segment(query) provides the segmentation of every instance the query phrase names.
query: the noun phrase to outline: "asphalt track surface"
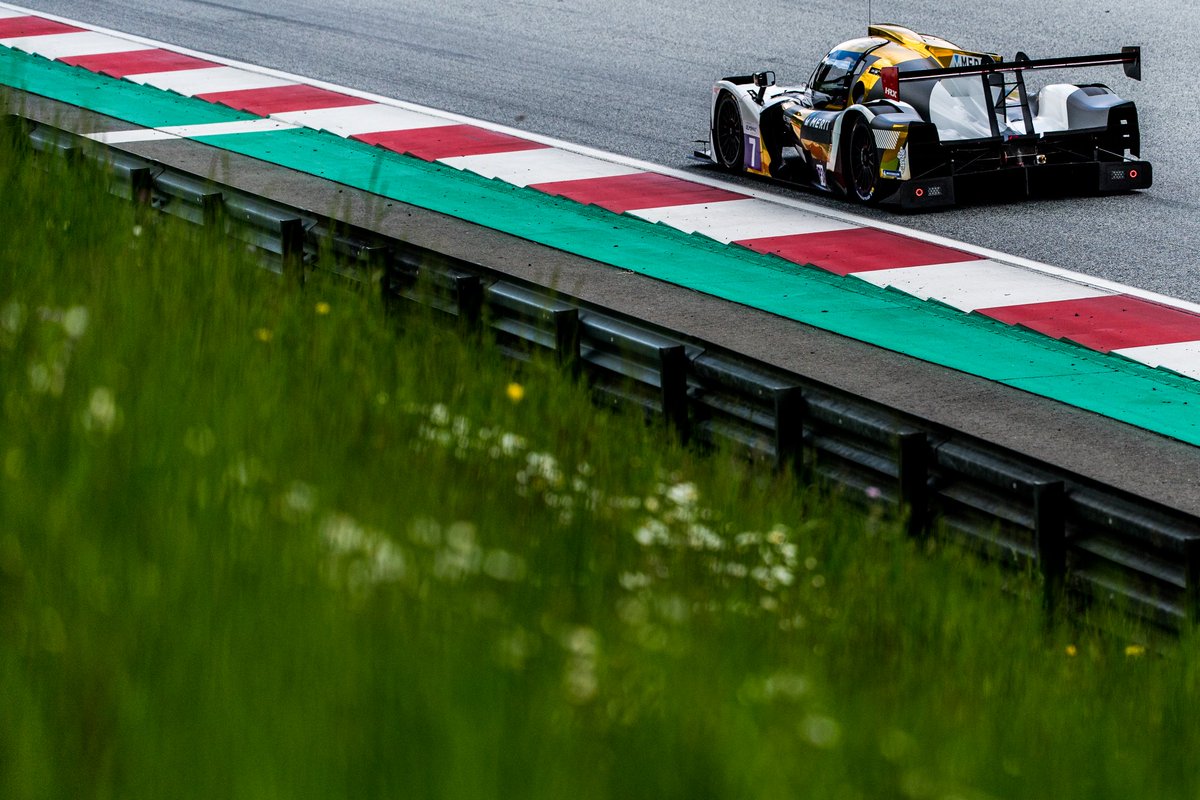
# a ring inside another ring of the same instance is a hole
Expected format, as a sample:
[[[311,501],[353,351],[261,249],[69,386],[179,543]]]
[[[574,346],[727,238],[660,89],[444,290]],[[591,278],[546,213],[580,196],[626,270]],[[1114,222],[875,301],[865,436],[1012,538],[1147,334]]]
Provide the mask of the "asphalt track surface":
[[[25,0],[26,7],[199,50],[447,110],[669,166],[688,166],[693,140],[705,134],[712,80],[757,69],[774,68],[782,84],[804,82],[816,60],[836,42],[865,34],[867,3],[779,1],[770,4],[720,3],[710,0],[488,0],[392,1],[375,0]],[[1155,187],[1139,195],[988,205],[902,218],[884,211],[868,211],[896,223],[1190,301],[1200,302],[1200,145],[1191,54],[1200,35],[1200,5],[1197,1],[1126,3],[1065,0],[1050,6],[1025,0],[953,7],[947,2],[874,0],[871,16],[947,37],[965,47],[1041,57],[1115,51],[1130,43],[1144,47],[1144,82],[1127,80],[1118,68],[1094,68],[1078,74],[1079,82],[1104,81],[1139,106],[1144,156],[1155,165]],[[845,203],[780,187],[772,190],[844,209]]]

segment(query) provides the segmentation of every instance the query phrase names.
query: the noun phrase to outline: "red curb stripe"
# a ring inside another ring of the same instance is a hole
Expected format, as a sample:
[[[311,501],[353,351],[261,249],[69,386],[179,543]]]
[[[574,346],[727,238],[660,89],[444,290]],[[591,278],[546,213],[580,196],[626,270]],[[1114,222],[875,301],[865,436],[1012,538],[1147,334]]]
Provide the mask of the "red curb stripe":
[[[549,146],[471,125],[462,124],[393,131],[387,131],[355,135],[351,138],[430,161],[457,156],[478,155],[547,148]]]
[[[899,234],[868,228],[857,228],[817,233],[797,234],[738,241],[736,243],[762,253],[774,254],[795,263],[810,264],[842,276],[857,272],[978,260],[983,257],[951,248],[926,242]]]
[[[77,32],[83,32],[85,29],[34,16],[23,16],[0,19],[0,39],[15,38],[29,36],[47,35]]]
[[[582,203],[595,205],[617,213],[634,210],[738,199],[745,199],[744,195],[660,174],[644,172],[626,175],[551,182],[531,185],[530,187],[549,194],[569,198]]]
[[[58,59],[64,63],[116,78],[132,75],[215,67],[221,65],[164,49],[151,49],[101,54],[67,57]]]
[[[1067,339],[1101,352],[1133,347],[1166,344],[1200,339],[1200,316],[1185,311],[1127,295],[1111,295],[1092,298],[1020,305],[977,310],[982,314],[1010,324],[1018,324],[1055,338]]]
[[[195,95],[200,99],[263,116],[277,113],[371,104],[371,101],[304,84],[296,84],[258,89],[238,90]]]

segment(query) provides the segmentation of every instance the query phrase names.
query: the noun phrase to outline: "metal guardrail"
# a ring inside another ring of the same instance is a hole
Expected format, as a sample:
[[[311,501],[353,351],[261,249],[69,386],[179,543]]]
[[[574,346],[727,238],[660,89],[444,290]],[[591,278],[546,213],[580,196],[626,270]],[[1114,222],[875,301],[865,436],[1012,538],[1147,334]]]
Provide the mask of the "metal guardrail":
[[[28,134],[35,150],[91,160],[106,165],[114,193],[199,224],[211,225],[260,249],[272,268],[301,280],[308,269],[328,269],[365,285],[377,275],[386,302],[417,302],[437,309],[469,326],[489,329],[503,351],[519,360],[548,355],[587,380],[600,399],[663,419],[684,438],[702,444],[728,443],[772,465],[793,467],[804,480],[819,480],[842,487],[847,498],[884,505],[906,517],[911,535],[948,535],[984,556],[1042,576],[1047,606],[1060,601],[1118,603],[1129,613],[1171,630],[1200,621],[1200,519],[1047,465],[1017,453],[841,391],[800,374],[786,372],[611,310],[365,229],[283,205],[96,144],[73,134],[18,118],[10,121]]]

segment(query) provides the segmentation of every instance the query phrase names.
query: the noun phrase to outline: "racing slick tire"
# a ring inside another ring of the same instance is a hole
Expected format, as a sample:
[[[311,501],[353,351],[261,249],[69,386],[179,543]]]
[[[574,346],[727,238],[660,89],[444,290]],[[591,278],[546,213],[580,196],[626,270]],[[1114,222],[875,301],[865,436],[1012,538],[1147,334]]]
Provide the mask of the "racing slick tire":
[[[740,109],[737,101],[730,92],[722,91],[718,98],[714,112],[712,138],[714,155],[718,164],[724,169],[740,173],[744,166],[744,133]]]
[[[845,137],[846,156],[843,169],[843,179],[847,194],[853,200],[866,204],[876,202],[881,196],[881,188],[879,159],[872,130],[867,122],[860,116],[856,115]]]

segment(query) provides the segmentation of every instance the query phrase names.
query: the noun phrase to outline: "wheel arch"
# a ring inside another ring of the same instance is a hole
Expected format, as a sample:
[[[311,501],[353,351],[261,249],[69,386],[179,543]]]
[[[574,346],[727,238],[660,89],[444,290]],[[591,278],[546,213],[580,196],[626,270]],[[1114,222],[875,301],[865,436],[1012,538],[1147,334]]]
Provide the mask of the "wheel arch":
[[[714,162],[718,163],[716,134],[717,110],[722,96],[727,95],[733,98],[739,111],[744,136],[749,135],[758,139],[760,135],[760,108],[750,96],[754,86],[732,82],[741,78],[719,80],[713,87],[711,100],[708,131],[710,150]]]
[[[828,168],[837,176],[840,182],[844,169],[843,159],[848,147],[848,138],[853,129],[854,124],[859,120],[863,122],[870,128],[876,113],[861,105],[853,105],[846,109],[837,117],[831,137],[831,147]]]

